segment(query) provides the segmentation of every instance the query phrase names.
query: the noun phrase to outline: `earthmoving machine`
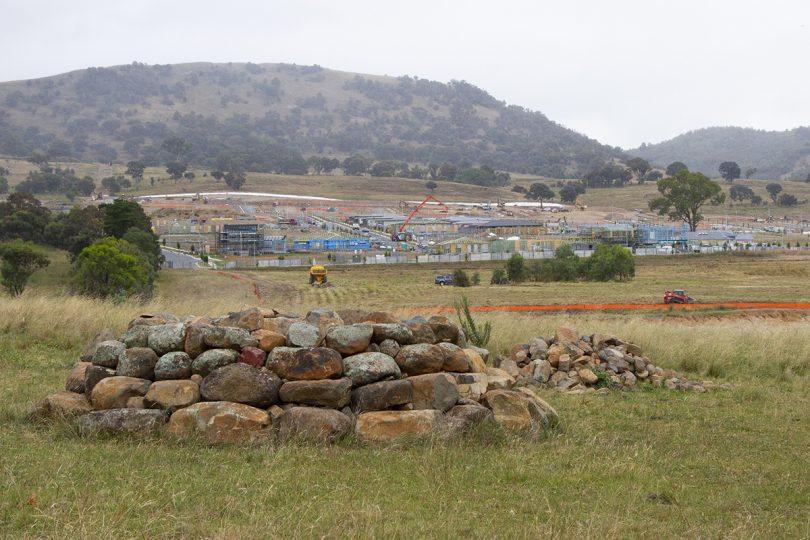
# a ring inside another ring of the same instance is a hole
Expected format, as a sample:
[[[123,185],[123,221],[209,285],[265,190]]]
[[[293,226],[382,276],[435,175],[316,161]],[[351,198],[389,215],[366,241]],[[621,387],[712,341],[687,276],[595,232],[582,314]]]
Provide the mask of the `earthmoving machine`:
[[[427,204],[432,200],[434,204],[441,206],[437,213],[442,216],[446,216],[449,215],[449,210],[446,205],[431,195],[428,195],[410,214],[397,231],[392,231],[391,236],[392,241],[413,241],[413,233],[405,230],[407,226],[414,216]],[[407,205],[400,204],[401,208],[407,208]]]
[[[310,267],[309,274],[309,281],[310,285],[320,288],[326,287],[330,286],[327,279],[327,269],[323,266],[319,265],[315,265]]]
[[[664,297],[664,304],[688,304],[695,303],[695,300],[687,295],[685,291],[680,289],[676,289],[672,291],[666,291]]]

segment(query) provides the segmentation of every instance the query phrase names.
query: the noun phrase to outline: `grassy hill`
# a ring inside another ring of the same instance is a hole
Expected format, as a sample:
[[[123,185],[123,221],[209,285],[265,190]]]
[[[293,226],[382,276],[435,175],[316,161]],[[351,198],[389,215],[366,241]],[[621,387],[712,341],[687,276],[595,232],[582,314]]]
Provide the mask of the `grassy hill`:
[[[736,161],[744,172],[749,169],[757,169],[751,178],[770,179],[806,179],[810,173],[810,127],[801,127],[784,131],[768,131],[736,127],[713,127],[691,131],[660,143],[647,145],[628,151],[632,155],[639,156],[662,168],[675,161],[681,161],[691,169],[712,176],[719,176],[718,168],[722,161]]]
[[[52,157],[108,162],[139,158],[153,166],[172,158],[160,145],[170,135],[179,135],[192,144],[184,158],[194,164],[211,166],[220,153],[238,156],[248,170],[267,172],[300,172],[304,158],[314,154],[341,158],[356,152],[378,160],[395,160],[421,164],[446,162],[464,166],[484,164],[496,169],[558,177],[578,176],[607,159],[624,155],[620,152],[552,122],[541,113],[506,104],[467,82],[452,81],[448,84],[416,78],[361,75],[308,66],[280,64],[189,64],[152,66],[137,64],[108,68],[91,68],[46,78],[0,83],[0,154],[25,157],[38,149]]]

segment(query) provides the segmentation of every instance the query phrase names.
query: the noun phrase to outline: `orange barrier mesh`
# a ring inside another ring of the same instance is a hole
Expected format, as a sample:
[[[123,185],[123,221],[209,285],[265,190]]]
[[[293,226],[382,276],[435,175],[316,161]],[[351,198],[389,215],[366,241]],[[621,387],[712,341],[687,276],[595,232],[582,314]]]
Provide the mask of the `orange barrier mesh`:
[[[665,309],[673,308],[678,309],[713,308],[760,309],[810,309],[810,303],[780,303],[758,302],[723,302],[719,303],[667,304],[584,304],[550,305],[514,305],[492,306],[479,306],[469,308],[474,312],[494,312],[571,311],[606,310],[620,310]],[[433,308],[420,308],[408,310],[409,313],[421,313],[454,312],[455,308],[445,307],[437,307]]]

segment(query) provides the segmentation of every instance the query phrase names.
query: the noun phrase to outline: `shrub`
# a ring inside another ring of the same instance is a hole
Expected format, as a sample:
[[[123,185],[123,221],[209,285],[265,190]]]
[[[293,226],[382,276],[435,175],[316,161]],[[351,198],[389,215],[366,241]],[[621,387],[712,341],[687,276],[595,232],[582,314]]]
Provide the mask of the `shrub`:
[[[472,277],[471,280],[471,284],[476,286],[480,284],[481,280],[479,272],[475,272]]]
[[[138,248],[126,241],[108,237],[95,242],[80,253],[76,261],[73,279],[77,290],[80,294],[105,298],[110,297],[122,298],[134,295],[150,296],[154,279],[154,272],[151,262]]]
[[[453,274],[453,285],[459,287],[470,287],[470,278],[463,269],[457,269]]]
[[[621,246],[615,246],[599,245],[591,256],[584,264],[584,276],[587,280],[592,281],[624,280],[632,278],[635,273],[635,264],[633,256],[630,251]]]
[[[506,267],[506,275],[509,281],[517,283],[524,281],[526,274],[525,262],[523,257],[519,254],[515,253],[507,260]]]
[[[491,284],[495,284],[497,285],[504,284],[508,284],[508,280],[505,269],[500,268],[496,268],[493,273],[491,280]]]
[[[0,244],[0,276],[2,280],[2,285],[11,296],[17,296],[23,293],[26,284],[31,275],[39,269],[48,266],[50,261],[46,255],[35,249],[33,243],[18,239]]]

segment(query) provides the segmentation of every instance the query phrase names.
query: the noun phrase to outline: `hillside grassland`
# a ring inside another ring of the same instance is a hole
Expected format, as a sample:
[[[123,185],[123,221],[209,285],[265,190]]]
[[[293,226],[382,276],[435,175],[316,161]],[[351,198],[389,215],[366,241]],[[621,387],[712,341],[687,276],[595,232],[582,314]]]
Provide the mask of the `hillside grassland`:
[[[211,272],[171,270],[161,272],[155,298],[144,304],[104,302],[64,295],[65,263],[51,264],[19,299],[5,299],[0,304],[0,457],[4,495],[0,499],[0,530],[10,537],[294,538],[373,537],[555,537],[616,538],[639,537],[805,537],[810,535],[810,470],[804,466],[810,435],[810,320],[804,314],[714,312],[604,313],[543,315],[494,313],[478,317],[494,324],[492,351],[502,351],[565,323],[584,333],[610,332],[639,344],[654,363],[724,387],[702,394],[656,390],[581,396],[542,391],[564,420],[564,429],[540,441],[525,441],[489,431],[460,441],[429,440],[370,447],[351,440],[332,448],[287,444],[252,448],[212,447],[160,438],[146,441],[80,438],[69,425],[41,426],[27,421],[26,412],[45,394],[59,389],[87,339],[103,325],[122,332],[128,320],[142,312],[217,314],[256,302],[251,281],[259,281],[264,304],[300,311],[318,305],[405,310],[446,305],[463,292],[473,303],[582,302],[659,296],[662,284],[701,283],[703,294],[730,295],[735,288],[752,282],[754,294],[776,298],[810,299],[800,288],[807,283],[806,260],[785,255],[764,257],[685,257],[640,259],[634,283],[480,286],[462,290],[432,286],[433,267],[335,269],[333,289],[313,290],[306,285],[304,271]]]

